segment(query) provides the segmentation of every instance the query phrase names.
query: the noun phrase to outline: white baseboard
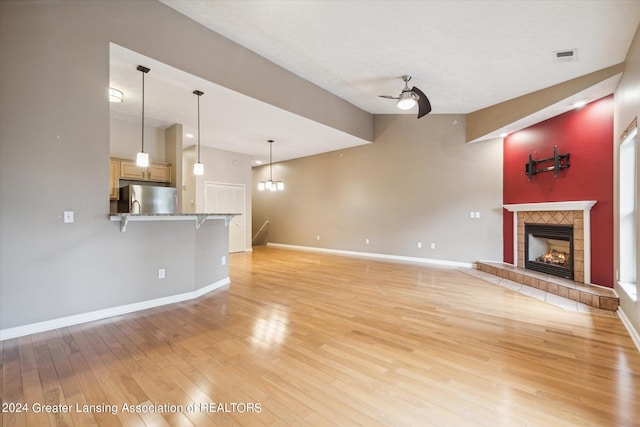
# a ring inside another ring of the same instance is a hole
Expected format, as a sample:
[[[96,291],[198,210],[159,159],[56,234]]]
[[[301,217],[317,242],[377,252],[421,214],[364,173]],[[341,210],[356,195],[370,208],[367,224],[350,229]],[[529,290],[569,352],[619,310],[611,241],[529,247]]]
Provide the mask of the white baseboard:
[[[475,264],[471,263],[458,262],[454,261],[438,260],[424,258],[372,253],[322,248],[273,243],[267,243],[268,246],[299,250],[311,251],[350,256],[365,257],[369,258],[390,260],[420,263],[431,264],[454,267],[464,267],[473,268]]]
[[[622,309],[619,306],[617,313],[626,329],[627,329],[630,335],[632,340],[636,346],[639,352],[640,350],[640,335]]]
[[[225,286],[229,285],[230,281],[229,276],[216,282],[194,291],[120,306],[64,317],[6,329],[0,329],[0,341],[19,337],[50,330],[84,323],[97,320],[147,309],[174,303],[195,299],[207,293]]]

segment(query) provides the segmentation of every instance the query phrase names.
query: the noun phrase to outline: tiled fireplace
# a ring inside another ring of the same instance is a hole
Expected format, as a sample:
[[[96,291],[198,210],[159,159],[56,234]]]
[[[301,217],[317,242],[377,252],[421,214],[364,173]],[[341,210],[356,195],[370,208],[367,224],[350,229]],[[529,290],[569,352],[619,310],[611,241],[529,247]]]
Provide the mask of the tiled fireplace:
[[[619,298],[613,289],[590,284],[591,272],[590,210],[595,205],[596,201],[573,201],[567,202],[532,203],[503,205],[504,208],[514,213],[514,265],[500,262],[478,261],[477,268],[481,273],[496,276],[509,283],[508,287],[517,287],[522,286],[528,288],[527,294],[536,293],[544,295],[545,301],[560,297],[575,302],[577,308],[583,306],[588,308],[615,312],[619,305]],[[550,264],[570,268],[572,272],[569,276],[542,268],[531,268],[530,261],[548,263],[547,256],[552,257]],[[526,237],[530,241],[533,236],[534,244],[525,246]],[[563,257],[569,261],[564,262]]]
[[[504,205],[504,208],[514,213],[514,260],[517,267],[526,268],[525,257],[525,224],[533,224],[551,226],[570,226],[573,230],[572,240],[573,266],[573,280],[581,283],[590,284],[591,276],[590,249],[590,210],[595,205],[596,201],[573,201],[567,202],[532,203]]]

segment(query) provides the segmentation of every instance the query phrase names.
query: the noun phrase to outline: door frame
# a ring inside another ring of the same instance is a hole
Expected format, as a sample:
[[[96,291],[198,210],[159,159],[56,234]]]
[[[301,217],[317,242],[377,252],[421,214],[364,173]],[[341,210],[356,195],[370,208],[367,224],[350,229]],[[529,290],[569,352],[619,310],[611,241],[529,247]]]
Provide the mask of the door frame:
[[[207,203],[207,192],[208,187],[218,185],[231,186],[238,187],[242,187],[243,191],[242,209],[243,209],[242,215],[243,217],[243,234],[242,247],[243,252],[247,252],[247,218],[246,211],[247,207],[246,198],[246,185],[241,183],[234,183],[215,181],[204,181],[204,204],[206,209]]]

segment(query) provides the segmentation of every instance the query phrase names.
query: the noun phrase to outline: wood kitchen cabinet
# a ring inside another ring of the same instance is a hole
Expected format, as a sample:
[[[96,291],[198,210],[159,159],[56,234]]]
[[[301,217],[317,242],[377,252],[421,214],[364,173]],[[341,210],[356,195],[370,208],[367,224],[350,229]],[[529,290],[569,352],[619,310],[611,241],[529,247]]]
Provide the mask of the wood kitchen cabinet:
[[[120,166],[120,162],[116,160],[110,159],[109,166],[109,171],[110,193],[110,200],[117,200],[119,197],[119,186]]]
[[[165,164],[151,163],[147,170],[147,180],[159,182],[171,182],[171,166]]]
[[[171,166],[169,163],[157,162],[151,162],[147,168],[137,166],[134,160],[114,158],[110,158],[110,200],[117,200],[119,197],[119,180],[140,181],[164,183],[171,183]]]
[[[137,166],[135,162],[124,160],[120,160],[120,179],[137,180],[146,180],[146,176],[147,168]]]
[[[171,181],[171,165],[165,163],[155,162],[150,163],[149,167],[146,168],[137,166],[135,161],[127,160],[120,160],[120,179],[160,182],[166,183]]]

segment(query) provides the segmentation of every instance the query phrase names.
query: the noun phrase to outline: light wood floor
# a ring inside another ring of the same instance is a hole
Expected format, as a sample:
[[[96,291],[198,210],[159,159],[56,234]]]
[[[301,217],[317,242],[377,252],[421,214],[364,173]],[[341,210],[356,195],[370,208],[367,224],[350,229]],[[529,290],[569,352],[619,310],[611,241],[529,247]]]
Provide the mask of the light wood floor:
[[[231,287],[192,301],[7,341],[0,343],[1,389],[2,403],[27,403],[29,412],[2,413],[2,426],[87,425],[310,426],[476,426],[556,425],[640,426],[640,355],[619,319],[564,310],[452,269],[393,263],[272,248],[259,247],[252,253],[230,255]],[[182,405],[183,412],[122,412],[122,404],[133,405]],[[34,413],[33,405],[72,405],[71,413]],[[236,412],[205,412],[211,402],[224,403]],[[117,405],[117,415],[97,410],[107,405]],[[74,405],[97,405],[87,412],[77,412]],[[203,404],[190,412],[190,403]]]

